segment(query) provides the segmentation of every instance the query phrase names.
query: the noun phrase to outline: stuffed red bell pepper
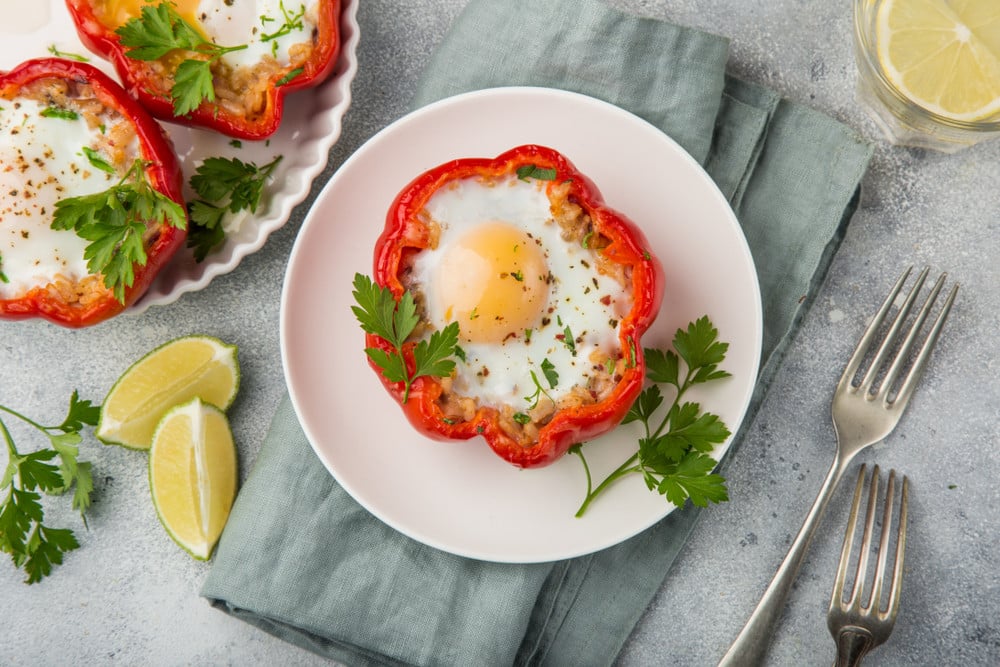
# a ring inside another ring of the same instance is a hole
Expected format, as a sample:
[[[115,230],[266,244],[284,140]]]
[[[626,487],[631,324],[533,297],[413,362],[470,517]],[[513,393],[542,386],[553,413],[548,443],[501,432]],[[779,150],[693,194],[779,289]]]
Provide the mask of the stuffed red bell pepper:
[[[116,314],[142,296],[157,273],[183,244],[186,237],[181,168],[172,146],[159,124],[113,80],[89,64],[53,58],[27,61],[0,76],[0,318],[42,317],[66,327],[92,325]]]
[[[66,0],[81,40],[91,51],[112,62],[125,86],[153,115],[164,120],[207,128],[238,138],[261,139],[272,135],[279,127],[286,93],[318,85],[332,73],[339,51],[340,0],[262,0],[255,3],[222,1],[211,3],[180,0],[153,2],[110,0]]]
[[[411,373],[419,376],[410,383],[391,381],[379,363],[392,351],[392,344],[369,331],[366,338],[371,363],[412,424],[423,433],[439,439],[467,439],[481,435],[498,455],[516,466],[528,468],[549,464],[564,454],[570,446],[609,431],[619,424],[642,389],[645,366],[640,338],[656,317],[663,294],[663,272],[639,229],[623,215],[605,206],[598,188],[558,152],[538,145],[519,146],[493,159],[460,159],[438,166],[415,179],[396,197],[375,250],[374,280],[401,301],[405,293],[412,298],[419,323],[401,349]],[[427,353],[428,336],[456,323],[459,330],[452,371],[442,377],[420,373],[415,353]]]

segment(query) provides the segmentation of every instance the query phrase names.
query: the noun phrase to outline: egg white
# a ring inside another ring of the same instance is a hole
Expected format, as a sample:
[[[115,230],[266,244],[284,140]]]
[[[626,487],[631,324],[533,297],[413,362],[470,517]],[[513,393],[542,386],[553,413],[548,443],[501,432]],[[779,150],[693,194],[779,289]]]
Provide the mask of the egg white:
[[[447,326],[447,304],[441,303],[434,282],[450,278],[439,270],[441,259],[462,236],[486,221],[502,220],[523,229],[540,242],[551,277],[546,308],[541,319],[530,326],[531,332],[517,331],[500,343],[460,342],[466,360],[458,362],[452,390],[494,407],[509,406],[519,411],[530,409],[536,387],[531,371],[551,399],[557,402],[577,386],[585,386],[594,371],[593,353],[597,352],[606,358],[619,356],[618,322],[631,308],[630,292],[617,281],[596,271],[593,251],[563,239],[559,225],[553,219],[543,181],[523,181],[512,176],[497,183],[486,184],[475,178],[461,180],[437,191],[428,202],[426,212],[440,228],[437,247],[419,252],[413,262],[409,288],[418,290],[423,296],[427,319],[435,330]],[[550,387],[541,369],[544,359],[552,364],[559,377],[555,387]],[[564,338],[567,327],[573,338],[572,347]]]
[[[107,189],[117,181],[118,177],[93,167],[82,151],[83,146],[93,147],[100,143],[100,128],[90,128],[82,115],[75,119],[45,117],[40,114],[48,107],[30,99],[0,100],[0,268],[7,282],[0,280],[0,298],[14,298],[32,286],[47,284],[59,275],[72,281],[89,274],[84,257],[85,240],[71,230],[52,230],[51,225],[55,202],[66,197],[91,194]]]
[[[266,55],[272,55],[283,67],[290,64],[289,50],[293,45],[312,41],[313,32],[316,28],[318,1],[306,2],[299,0],[257,0],[253,2],[242,0],[227,3],[222,0],[202,0],[198,5],[196,17],[207,36],[216,43],[225,46],[246,44],[248,48],[226,54],[222,60],[235,67],[255,65]],[[286,16],[297,17],[301,11],[302,15],[292,22],[295,27],[286,33],[265,42],[265,36],[274,35],[286,22]]]

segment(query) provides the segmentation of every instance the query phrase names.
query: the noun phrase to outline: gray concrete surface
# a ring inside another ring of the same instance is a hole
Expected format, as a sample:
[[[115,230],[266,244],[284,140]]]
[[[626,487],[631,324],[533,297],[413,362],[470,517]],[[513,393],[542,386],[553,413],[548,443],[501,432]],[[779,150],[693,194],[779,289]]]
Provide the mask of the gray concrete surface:
[[[783,367],[728,472],[732,502],[705,512],[667,581],[639,623],[620,658],[621,665],[714,665],[737,633],[784,554],[831,461],[834,435],[829,416],[830,393],[864,320],[903,266],[912,263],[948,271],[963,287],[949,327],[906,418],[889,440],[860,458],[907,472],[913,482],[910,536],[901,615],[890,641],[871,656],[868,665],[1000,665],[1000,535],[997,482],[1000,477],[997,364],[1000,246],[1000,142],[949,156],[888,146],[855,101],[849,3],[818,0],[609,0],[615,7],[704,29],[732,38],[731,71],[842,120],[877,145],[859,211]],[[360,68],[343,134],[310,198],[296,210],[291,221],[234,272],[178,302],[90,330],[68,331],[33,322],[0,324],[0,402],[47,420],[59,420],[71,390],[99,400],[128,363],[158,343],[182,334],[202,331],[240,345],[243,387],[231,415],[244,476],[253,462],[283,388],[278,341],[279,296],[284,269],[297,229],[319,187],[366,138],[405,112],[422,68],[463,5],[463,0],[366,0],[361,6]],[[100,664],[244,664],[319,665],[325,661],[209,608],[197,594],[210,565],[188,559],[163,533],[149,500],[144,455],[89,443],[85,451],[97,471],[95,499],[86,531],[64,503],[50,503],[48,514],[55,524],[76,528],[82,544],[47,582],[29,588],[6,560],[0,566],[0,663],[21,665]],[[824,620],[850,494],[846,483],[833,499],[777,630],[768,665],[829,665],[835,652]]]

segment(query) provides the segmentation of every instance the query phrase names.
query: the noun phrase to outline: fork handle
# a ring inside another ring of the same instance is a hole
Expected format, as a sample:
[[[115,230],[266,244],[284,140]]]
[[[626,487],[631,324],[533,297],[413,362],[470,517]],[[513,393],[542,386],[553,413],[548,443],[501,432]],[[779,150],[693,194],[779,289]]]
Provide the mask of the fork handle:
[[[857,667],[865,656],[876,644],[873,636],[867,631],[862,628],[854,627],[845,627],[836,636],[837,652],[837,657],[833,667]]]
[[[810,542],[820,522],[834,490],[853,456],[841,457],[838,453],[826,476],[817,496],[788,552],[749,619],[721,661],[718,667],[741,667],[761,664],[767,650],[774,625],[784,608],[784,602],[798,572]]]

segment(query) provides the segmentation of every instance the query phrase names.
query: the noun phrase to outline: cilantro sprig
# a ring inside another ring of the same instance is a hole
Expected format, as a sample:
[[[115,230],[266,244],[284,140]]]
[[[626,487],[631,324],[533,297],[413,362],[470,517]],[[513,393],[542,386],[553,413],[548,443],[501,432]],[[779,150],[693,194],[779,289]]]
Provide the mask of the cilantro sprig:
[[[689,499],[697,506],[728,501],[728,493],[723,476],[712,473],[718,462],[710,456],[715,445],[724,442],[732,433],[717,415],[702,411],[698,403],[682,401],[686,391],[696,385],[729,377],[730,373],[719,368],[728,350],[728,343],[718,341],[718,332],[707,316],[690,323],[687,329],[678,329],[673,340],[674,352],[645,348],[647,368],[645,377],[653,383],[641,392],[622,423],[641,422],[645,434],[639,438],[637,451],[594,488],[581,442],[569,449],[581,459],[587,477],[587,494],[576,515],[581,517],[595,498],[617,480],[634,473],[641,474],[647,487],[664,496],[668,502],[681,506]],[[659,411],[666,401],[659,384],[674,386],[676,393],[665,413]]]
[[[547,398],[554,403],[555,402],[540,382],[533,368],[529,373],[535,388],[533,393],[524,397],[524,400],[530,404],[528,409],[531,410],[537,406],[543,394]],[[550,389],[555,389],[559,380],[559,376],[554,365],[545,357],[540,365],[543,374],[548,384]]]
[[[45,524],[40,492],[48,494],[63,494],[73,486],[72,507],[80,512],[86,527],[85,511],[90,507],[93,488],[91,463],[79,460],[79,444],[82,440],[81,431],[85,425],[96,426],[100,408],[87,400],[81,400],[75,390],[71,397],[66,418],[58,425],[43,425],[6,406],[0,405],[0,411],[20,420],[48,437],[50,448],[22,454],[16,447],[13,438],[4,421],[0,417],[0,432],[6,445],[8,460],[0,484],[0,551],[9,555],[16,568],[24,570],[27,576],[25,583],[36,583],[50,574],[54,565],[62,564],[64,554],[80,546],[71,529],[54,528]]]
[[[195,110],[205,101],[214,102],[216,98],[211,66],[226,54],[248,48],[246,44],[226,47],[214,43],[204,38],[198,30],[179,15],[174,5],[169,2],[162,2],[156,6],[146,5],[142,7],[140,16],[132,18],[115,30],[120,39],[120,43],[127,48],[126,56],[136,60],[147,61],[158,60],[172,51],[179,50],[197,54],[198,58],[186,58],[180,62],[173,74],[174,81],[170,92],[175,116],[184,116]]]
[[[451,359],[457,348],[459,329],[458,322],[453,322],[442,329],[434,331],[428,340],[421,340],[412,348],[413,366],[412,372],[403,353],[403,346],[419,322],[413,297],[407,290],[397,302],[389,288],[378,285],[365,275],[355,274],[353,295],[358,305],[351,307],[364,332],[380,337],[392,347],[392,353],[376,347],[365,348],[366,354],[379,368],[387,381],[404,383],[403,403],[407,402],[413,381],[420,376],[447,377],[455,369],[455,361]]]
[[[244,162],[236,158],[211,157],[204,160],[189,180],[189,184],[201,199],[191,201],[188,205],[191,223],[187,240],[188,247],[192,248],[196,262],[200,262],[225,240],[222,219],[227,212],[235,213],[246,209],[255,214],[262,196],[264,186],[283,157],[278,155],[269,163],[259,167],[254,162]]]
[[[104,285],[113,291],[116,299],[124,304],[125,290],[135,282],[134,265],[145,265],[147,256],[143,239],[149,221],[163,221],[168,225],[181,229],[187,226],[187,218],[183,207],[151,186],[144,171],[148,163],[137,159],[118,183],[101,192],[62,199],[56,203],[51,228],[58,230],[73,230],[82,238],[90,242],[85,248],[84,255],[90,273],[104,275]]]

